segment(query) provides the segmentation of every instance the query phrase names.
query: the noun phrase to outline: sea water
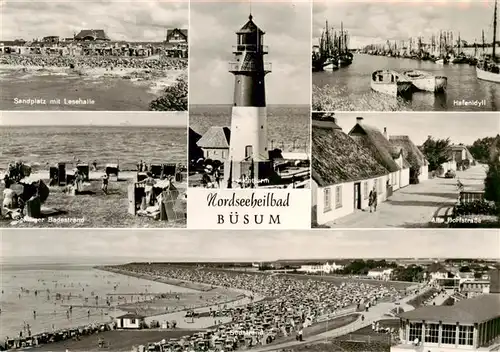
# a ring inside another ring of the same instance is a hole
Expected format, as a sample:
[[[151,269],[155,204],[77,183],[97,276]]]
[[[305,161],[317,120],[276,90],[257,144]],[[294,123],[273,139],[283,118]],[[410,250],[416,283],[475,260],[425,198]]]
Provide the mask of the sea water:
[[[0,338],[19,336],[21,330],[26,337],[25,324],[29,324],[32,334],[66,328],[81,326],[92,323],[112,322],[112,316],[122,313],[114,308],[116,303],[133,302],[145,299],[142,295],[119,295],[127,293],[146,293],[194,292],[189,289],[94,269],[92,265],[50,264],[19,264],[1,264],[0,269],[1,274],[0,317]],[[113,294],[113,302],[109,308],[101,308],[106,306],[107,294]],[[73,306],[72,313],[68,316],[69,305]]]

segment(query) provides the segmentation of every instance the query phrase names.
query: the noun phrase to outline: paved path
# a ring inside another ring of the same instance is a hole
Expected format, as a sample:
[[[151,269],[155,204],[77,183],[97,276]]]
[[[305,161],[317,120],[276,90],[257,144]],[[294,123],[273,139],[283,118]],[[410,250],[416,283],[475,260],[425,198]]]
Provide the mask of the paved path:
[[[369,312],[360,312],[365,317],[364,321],[360,318],[350,324],[340,328],[332,330],[316,335],[310,337],[305,341],[300,342],[296,341],[292,341],[274,345],[264,346],[250,351],[254,352],[266,352],[279,351],[283,349],[294,347],[301,345],[308,344],[328,339],[336,338],[353,332],[368,326],[384,318],[390,311],[398,306],[402,307],[406,312],[415,309],[406,303],[431,288],[427,287],[417,293],[410,295],[396,302],[388,302],[380,303],[370,308]]]
[[[432,220],[434,216],[441,216],[450,211],[458,199],[457,179],[433,178],[416,185],[410,185],[395,192],[387,201],[380,203],[376,213],[371,213],[368,211],[359,211],[327,224],[327,226],[347,228],[351,227],[360,228],[403,227],[427,227]],[[479,191],[485,188],[483,184],[486,173],[486,167],[482,165],[477,165],[465,171],[458,171],[457,176],[463,184],[466,191]]]

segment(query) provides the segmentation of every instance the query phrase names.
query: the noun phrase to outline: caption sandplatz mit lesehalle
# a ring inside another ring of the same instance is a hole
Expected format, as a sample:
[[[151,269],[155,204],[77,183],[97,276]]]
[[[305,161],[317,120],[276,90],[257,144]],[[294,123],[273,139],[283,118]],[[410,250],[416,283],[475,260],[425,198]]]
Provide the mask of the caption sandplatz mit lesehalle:
[[[313,113],[312,144],[312,170],[313,174],[312,199],[312,219],[314,227],[362,228],[404,227],[408,228],[463,227],[500,228],[499,218],[500,200],[498,192],[500,158],[500,136],[498,132],[499,119],[497,114],[452,113],[441,116],[425,113],[365,113],[362,117],[355,113]]]
[[[103,2],[92,2],[92,12],[88,11],[84,2],[72,1],[63,3],[51,2],[9,2],[2,5],[3,30],[0,42],[0,76],[3,88],[0,108],[4,110],[74,110],[183,111],[187,109],[188,23],[188,2],[167,2],[125,3],[117,1]],[[40,17],[48,19],[41,24],[37,21]]]
[[[284,58],[307,49],[308,38],[303,35],[294,38],[289,34],[289,23],[307,30],[308,22],[291,20],[305,15],[295,12],[290,4],[259,4],[245,20],[245,7],[236,3],[221,12],[218,4],[205,4],[192,4],[192,31],[198,37],[210,35],[202,25],[207,17],[221,20],[227,17],[229,25],[224,26],[225,35],[234,42],[232,61],[230,47],[220,47],[220,51],[227,54],[229,64],[226,71],[220,73],[223,84],[234,91],[217,99],[228,105],[195,105],[201,101],[206,101],[207,91],[193,92],[190,97],[190,111],[189,186],[194,187],[217,188],[309,188],[310,176],[309,137],[309,106],[282,106],[272,105],[267,107],[266,88],[270,88],[270,96],[276,102],[277,97],[288,103],[298,96],[304,102],[309,97],[303,92],[291,91],[291,98],[285,95],[290,88],[277,82],[309,81],[309,73],[296,58],[285,64]],[[193,60],[190,64],[191,82],[201,81],[202,76],[205,85],[207,63],[217,68],[219,56],[211,46],[205,50],[195,49],[192,53]],[[274,69],[294,64],[294,74],[285,71],[273,73],[269,62],[264,59],[268,56],[278,59],[274,64]],[[290,19],[288,23],[272,22],[272,16],[280,9],[284,11],[282,15]],[[266,33],[255,23],[259,20],[272,28]],[[298,4],[304,11],[310,9],[309,4]],[[278,37],[291,46],[276,43]],[[203,64],[203,74],[198,73]],[[243,27],[237,19],[243,19]],[[235,17],[235,12],[243,15]],[[217,55],[212,59],[209,55]]]
[[[2,301],[11,303],[2,309],[3,345],[7,350],[32,347],[42,351],[86,350],[135,351],[143,350],[164,352],[179,351],[300,351],[417,351],[438,344],[441,348],[491,351],[497,334],[487,328],[500,318],[494,307],[500,303],[498,260],[478,259],[390,259],[333,259],[278,260],[262,262],[136,262],[127,264],[94,266],[90,263],[60,266],[55,263],[3,265],[3,284]]]
[[[4,140],[0,161],[1,180],[0,185],[2,206],[0,214],[0,227],[186,227],[186,133],[187,112],[134,115],[139,120],[127,121],[129,115],[109,114],[98,123],[94,113],[74,113],[64,116],[69,120],[61,121],[45,113],[36,114],[30,113],[24,114],[36,119],[36,126],[18,125],[24,119],[18,113],[12,113],[4,118],[13,117],[12,125],[0,126],[0,134]],[[94,124],[88,123],[90,117]],[[67,124],[73,118],[73,124]]]
[[[497,33],[497,0],[463,3],[454,2],[429,2],[423,5],[410,2],[392,3],[345,2],[333,1],[313,4],[313,49],[312,53],[313,81],[312,103],[314,111],[401,111],[405,110],[428,111],[497,111],[500,102],[499,95],[500,71],[498,61],[499,43]]]

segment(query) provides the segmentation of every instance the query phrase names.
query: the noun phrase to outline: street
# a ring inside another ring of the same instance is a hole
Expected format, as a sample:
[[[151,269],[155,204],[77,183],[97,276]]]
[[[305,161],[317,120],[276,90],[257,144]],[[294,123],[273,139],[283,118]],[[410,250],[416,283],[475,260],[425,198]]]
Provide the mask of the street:
[[[326,225],[330,227],[352,228],[368,228],[401,227],[412,228],[429,227],[434,217],[450,214],[453,206],[458,200],[459,192],[457,186],[458,179],[463,183],[465,191],[480,191],[484,189],[484,181],[486,174],[486,165],[476,165],[465,171],[456,171],[457,178],[453,179],[438,178],[430,179],[419,184],[411,185],[398,190],[387,200],[379,204],[376,213],[371,213],[367,210],[359,210],[354,213]]]

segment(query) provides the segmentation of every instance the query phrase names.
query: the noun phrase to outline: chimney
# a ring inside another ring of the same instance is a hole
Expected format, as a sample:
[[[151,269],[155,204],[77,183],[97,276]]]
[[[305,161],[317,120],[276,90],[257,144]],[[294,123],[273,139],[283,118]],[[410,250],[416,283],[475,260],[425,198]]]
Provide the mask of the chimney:
[[[362,123],[363,121],[363,117],[357,117],[356,120],[358,124]]]
[[[385,138],[388,140],[387,128],[385,126],[384,129],[384,133],[383,133]]]

